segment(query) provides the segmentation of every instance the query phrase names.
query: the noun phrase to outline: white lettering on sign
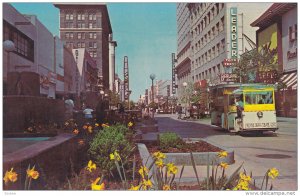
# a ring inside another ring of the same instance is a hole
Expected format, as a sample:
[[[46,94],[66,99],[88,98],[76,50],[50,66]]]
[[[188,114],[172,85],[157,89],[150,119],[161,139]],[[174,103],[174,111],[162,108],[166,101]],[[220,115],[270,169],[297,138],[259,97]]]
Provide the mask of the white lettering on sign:
[[[230,12],[231,32],[230,31],[231,37],[230,35],[231,41],[230,39],[231,43],[230,45],[231,49],[231,58],[237,58],[238,56],[238,37],[237,20],[237,9],[236,7],[232,7],[231,9],[230,7]]]

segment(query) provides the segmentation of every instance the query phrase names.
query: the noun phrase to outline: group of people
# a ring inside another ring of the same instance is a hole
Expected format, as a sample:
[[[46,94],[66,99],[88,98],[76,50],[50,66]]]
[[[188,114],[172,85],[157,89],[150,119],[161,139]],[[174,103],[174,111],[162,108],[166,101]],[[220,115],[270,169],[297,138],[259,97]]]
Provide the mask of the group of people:
[[[91,122],[95,115],[97,123],[101,124],[104,123],[106,116],[106,110],[110,109],[109,108],[108,100],[103,99],[105,100],[100,99],[97,104],[95,109],[94,109],[88,104],[86,105],[83,103],[81,108],[78,110],[74,110],[75,106],[74,102],[71,95],[67,95],[65,101],[65,118],[66,120],[71,119],[73,118],[73,114],[77,112],[77,113],[81,111],[85,121],[87,122]],[[119,107],[119,111],[124,111],[124,107],[120,106]]]

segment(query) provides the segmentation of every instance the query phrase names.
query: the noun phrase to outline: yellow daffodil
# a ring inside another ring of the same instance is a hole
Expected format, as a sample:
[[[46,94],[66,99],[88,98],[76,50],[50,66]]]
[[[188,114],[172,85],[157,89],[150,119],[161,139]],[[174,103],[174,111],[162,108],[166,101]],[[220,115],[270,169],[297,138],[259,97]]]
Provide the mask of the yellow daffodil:
[[[108,127],[109,127],[108,123],[104,124],[106,123],[102,124],[102,126],[103,128]]]
[[[247,181],[241,180],[240,180],[236,187],[233,188],[233,190],[250,190],[249,187],[249,183]]]
[[[154,158],[159,159],[165,159],[166,157],[167,156],[159,151],[154,153],[153,154]]]
[[[228,165],[227,163],[223,162],[222,162],[218,165],[224,169],[227,169]]]
[[[79,132],[79,130],[78,129],[74,129],[73,132],[76,136]]]
[[[130,121],[128,124],[128,127],[132,127],[133,125],[132,121],[131,123]]]
[[[268,176],[272,178],[273,179],[274,179],[279,175],[279,171],[275,168],[271,168],[268,173]]]
[[[5,175],[3,179],[6,185],[9,181],[13,182],[16,182],[17,180],[17,178],[18,174],[12,170],[14,169],[12,167],[10,171],[6,171]]]
[[[163,190],[171,190],[170,186],[168,185],[164,185],[163,188]]]
[[[88,128],[87,128],[89,133],[92,133],[93,131],[93,130],[92,126],[88,126]]]
[[[162,168],[164,165],[164,163],[162,159],[158,159],[155,163],[158,168]]]
[[[229,154],[225,151],[222,151],[218,153],[218,157],[222,158],[223,157],[227,157],[228,155]]]
[[[169,175],[170,173],[175,175],[178,171],[178,168],[172,163],[168,163],[167,166],[167,171]]]
[[[144,180],[146,174],[147,176],[149,172],[149,169],[145,166],[141,166],[139,170],[139,173]]]
[[[37,180],[39,176],[39,172],[35,170],[35,166],[34,165],[32,169],[27,169],[27,175],[28,177],[36,180],[36,178]]]
[[[140,186],[141,185],[135,186],[131,185],[131,188],[127,190],[131,190],[134,191],[139,190]]]
[[[91,188],[93,190],[105,190],[105,184],[103,183],[99,185],[97,184],[100,180],[100,177],[98,177],[93,183],[92,181]]]
[[[251,181],[251,177],[246,175],[242,172],[240,174],[240,180],[244,181],[249,182]]]
[[[87,129],[88,127],[89,126],[85,125],[84,124],[83,129]]]
[[[144,178],[142,184],[143,190],[149,190],[147,189],[152,188],[153,185],[152,184],[151,180],[146,180]]]
[[[99,124],[97,123],[95,123],[95,127],[99,127]]]
[[[110,156],[110,160],[115,160],[120,161],[121,159],[121,158],[118,152],[116,151],[113,152],[115,153],[111,153]]]
[[[89,160],[88,164],[86,168],[88,171],[92,172],[93,169],[96,170],[96,164],[91,161],[93,160]]]

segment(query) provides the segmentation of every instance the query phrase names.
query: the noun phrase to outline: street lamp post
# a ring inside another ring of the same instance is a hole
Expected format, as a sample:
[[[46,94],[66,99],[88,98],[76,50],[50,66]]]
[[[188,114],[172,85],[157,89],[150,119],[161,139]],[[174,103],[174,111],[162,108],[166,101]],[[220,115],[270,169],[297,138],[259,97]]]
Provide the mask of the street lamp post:
[[[156,77],[155,74],[152,74],[151,73],[150,78],[152,81],[151,91],[152,93],[152,101],[154,104],[154,90],[153,81],[155,78]]]
[[[183,84],[182,84],[184,88],[184,96],[186,104],[185,105],[185,111],[186,111],[188,102],[187,92],[186,88],[187,86],[187,82],[183,82]],[[186,116],[186,112],[185,113]]]

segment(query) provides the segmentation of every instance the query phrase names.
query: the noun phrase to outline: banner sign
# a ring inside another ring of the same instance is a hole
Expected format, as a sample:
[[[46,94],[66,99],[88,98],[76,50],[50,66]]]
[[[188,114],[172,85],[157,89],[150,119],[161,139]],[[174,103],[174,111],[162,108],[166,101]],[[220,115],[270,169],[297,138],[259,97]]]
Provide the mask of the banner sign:
[[[263,83],[272,84],[276,83],[277,77],[278,79],[278,74],[276,70],[272,70],[274,71],[260,71],[256,73],[256,82]]]
[[[230,67],[236,64],[237,63],[237,59],[224,59],[222,63],[224,67]]]
[[[238,77],[236,74],[230,73],[221,73],[223,74],[219,74],[220,80],[220,82],[236,82],[236,81]]]

